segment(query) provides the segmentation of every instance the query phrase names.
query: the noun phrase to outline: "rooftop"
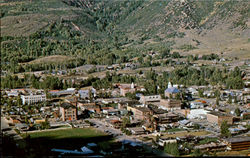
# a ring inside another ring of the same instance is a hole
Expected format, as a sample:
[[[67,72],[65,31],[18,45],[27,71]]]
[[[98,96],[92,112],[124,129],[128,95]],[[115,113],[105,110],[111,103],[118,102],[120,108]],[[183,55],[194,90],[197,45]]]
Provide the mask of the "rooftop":
[[[135,108],[143,112],[150,112],[150,109],[149,109],[145,107],[137,107]]]
[[[250,141],[250,137],[235,137],[231,138],[228,138],[224,140],[230,143],[236,143],[245,142],[249,142]]]
[[[173,87],[166,89],[165,92],[170,93],[179,93],[180,92],[177,88]]]
[[[66,109],[70,108],[74,108],[76,107],[72,105],[72,104],[64,102],[65,103],[62,103],[61,107],[65,108]]]
[[[208,113],[216,116],[226,116],[230,117],[231,115],[223,113],[213,111]]]

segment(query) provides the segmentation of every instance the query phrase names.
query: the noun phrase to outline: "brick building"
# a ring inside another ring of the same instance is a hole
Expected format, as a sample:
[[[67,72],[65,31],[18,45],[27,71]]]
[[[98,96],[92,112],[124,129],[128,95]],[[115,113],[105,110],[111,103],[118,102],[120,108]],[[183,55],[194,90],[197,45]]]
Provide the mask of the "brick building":
[[[157,124],[163,124],[177,122],[179,118],[179,116],[175,114],[171,113],[165,113],[167,114],[162,114],[154,115],[155,121],[156,119]]]
[[[78,101],[77,103],[77,107],[80,108],[82,109],[80,110],[87,110],[98,113],[101,113],[101,110],[100,105],[97,104],[93,102],[94,103],[90,103],[83,101]]]
[[[216,112],[211,112],[207,114],[207,121],[211,123],[215,123],[219,125],[221,125],[223,121],[227,121],[228,124],[232,125],[233,123],[233,116],[227,114]]]
[[[137,107],[127,106],[127,110],[133,112],[134,117],[137,119],[143,120],[148,119],[148,116],[152,114],[152,112],[149,108],[145,107]]]
[[[75,106],[69,103],[66,103],[66,102],[62,104],[60,108],[60,113],[62,121],[73,120],[77,120],[77,110]]]
[[[181,109],[181,101],[180,100],[168,99],[161,99],[160,101],[160,105],[168,109],[168,110],[172,109],[177,110],[177,109]]]

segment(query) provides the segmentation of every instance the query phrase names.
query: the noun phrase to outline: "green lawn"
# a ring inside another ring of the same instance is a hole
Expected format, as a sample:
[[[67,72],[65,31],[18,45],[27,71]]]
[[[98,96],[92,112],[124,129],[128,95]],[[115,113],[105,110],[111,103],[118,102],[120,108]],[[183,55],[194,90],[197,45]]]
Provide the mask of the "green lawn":
[[[185,131],[185,129],[176,128],[172,128],[172,129],[167,130],[167,132],[174,132]]]
[[[91,128],[82,128],[84,129],[78,128],[74,128],[76,129],[66,129],[54,131],[46,131],[42,132],[30,133],[30,137],[31,139],[42,138],[40,137],[44,138],[48,137],[49,138],[57,139],[72,138],[86,138],[102,136],[106,136],[106,134]]]

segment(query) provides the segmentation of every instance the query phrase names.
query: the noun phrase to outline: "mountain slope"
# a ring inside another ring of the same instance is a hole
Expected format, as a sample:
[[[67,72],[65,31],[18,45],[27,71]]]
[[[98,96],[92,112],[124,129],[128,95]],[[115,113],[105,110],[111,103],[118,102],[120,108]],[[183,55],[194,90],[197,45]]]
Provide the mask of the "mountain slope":
[[[82,63],[93,64],[108,64],[125,62],[135,57],[139,57],[151,50],[160,51],[171,48],[171,51],[177,51],[183,54],[202,54],[213,53],[222,54],[226,57],[235,57],[240,55],[240,58],[250,58],[249,37],[250,1],[224,1],[218,0],[202,1],[188,0],[172,1],[168,0],[156,1],[152,0],[142,1],[127,1],[114,0],[110,1],[88,0],[51,0],[47,1],[31,0],[0,0],[1,12],[1,37],[2,45],[1,49],[2,63],[10,63],[10,65],[6,65],[4,69],[14,66],[16,62],[27,62],[39,58],[52,55],[62,55],[73,56],[82,59]]]

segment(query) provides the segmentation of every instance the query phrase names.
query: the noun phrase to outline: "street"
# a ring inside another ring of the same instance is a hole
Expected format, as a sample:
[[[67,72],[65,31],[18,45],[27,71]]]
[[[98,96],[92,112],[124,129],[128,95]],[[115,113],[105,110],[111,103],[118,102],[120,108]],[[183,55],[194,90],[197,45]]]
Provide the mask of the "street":
[[[137,136],[128,136],[118,129],[116,129],[105,124],[105,122],[97,119],[88,119],[90,122],[95,124],[94,127],[106,133],[113,134],[114,138],[116,138],[116,140],[121,142],[122,141],[126,140],[137,143],[138,144],[144,145],[144,147],[146,147],[151,150],[156,154],[160,156],[167,157],[171,157],[171,155],[169,155],[166,153],[152,148],[152,146],[151,142],[145,142],[141,140],[137,139]]]

